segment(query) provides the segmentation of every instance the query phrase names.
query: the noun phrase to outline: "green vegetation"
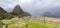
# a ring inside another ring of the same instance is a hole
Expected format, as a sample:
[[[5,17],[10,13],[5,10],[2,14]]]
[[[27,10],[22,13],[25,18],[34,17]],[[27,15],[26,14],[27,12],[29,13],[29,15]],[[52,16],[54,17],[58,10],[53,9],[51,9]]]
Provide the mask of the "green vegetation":
[[[50,20],[50,21],[45,20],[45,17],[44,19],[42,18],[36,17],[32,17],[31,15],[31,14],[28,13],[23,11],[18,4],[11,13],[7,13],[7,12],[3,10],[4,9],[0,7],[0,28],[58,28],[59,27],[60,28],[59,26],[60,22],[54,22]],[[43,16],[53,17],[54,15],[50,13],[47,12],[48,14],[45,13]],[[30,18],[29,16],[30,16],[31,16]],[[24,16],[25,16],[25,17],[24,18]]]
[[[1,15],[0,16],[0,20],[5,19],[10,19],[14,17],[13,15],[6,13]]]
[[[46,21],[42,20],[43,18],[31,17],[31,18],[27,20],[28,19],[21,19],[23,18],[19,19],[17,18],[7,19],[1,20],[0,23],[2,26],[0,27],[5,28],[60,28],[60,24],[59,26],[60,22],[54,22],[50,20],[44,20]]]
[[[14,18],[10,19],[11,20],[7,19],[1,20],[2,26],[2,28],[54,28],[51,26],[47,26],[49,25],[42,24],[38,22],[37,23],[34,21],[33,20],[39,21],[40,20],[36,19],[31,20],[32,18],[28,20],[23,20],[21,19],[19,20],[15,18]]]
[[[8,13],[2,8],[0,6],[0,20],[6,19],[10,19],[16,16],[20,18],[26,16],[30,16],[30,14],[26,12],[25,12],[21,9],[20,5],[16,5],[12,12]]]

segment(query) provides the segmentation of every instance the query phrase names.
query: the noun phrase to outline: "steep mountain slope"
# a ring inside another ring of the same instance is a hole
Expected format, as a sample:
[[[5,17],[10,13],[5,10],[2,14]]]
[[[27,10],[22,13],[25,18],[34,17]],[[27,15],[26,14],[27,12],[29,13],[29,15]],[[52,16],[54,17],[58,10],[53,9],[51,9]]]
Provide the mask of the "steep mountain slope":
[[[23,16],[27,15],[31,15],[28,13],[23,11],[21,7],[19,6],[21,5],[16,5],[12,12],[13,15],[22,16],[23,14]]]
[[[1,7],[0,8],[0,20],[5,19],[9,19],[13,17],[14,16],[8,13]]]
[[[3,19],[5,14],[6,13],[7,13],[1,6],[0,9],[0,19]]]
[[[16,5],[13,11],[13,13],[18,15],[22,13],[24,13],[20,6],[18,5]]]
[[[1,6],[0,8],[0,14],[7,13]]]

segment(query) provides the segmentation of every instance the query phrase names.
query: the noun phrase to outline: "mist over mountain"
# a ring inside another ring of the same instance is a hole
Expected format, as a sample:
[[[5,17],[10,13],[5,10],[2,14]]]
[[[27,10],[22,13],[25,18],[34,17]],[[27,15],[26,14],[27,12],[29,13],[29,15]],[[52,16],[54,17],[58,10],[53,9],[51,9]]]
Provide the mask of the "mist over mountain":
[[[6,10],[8,13],[12,11],[14,9],[12,8],[7,8]]]
[[[45,12],[49,12],[54,14],[56,16],[60,15],[60,8],[58,7],[53,7],[55,8],[50,8],[38,9],[30,10],[30,12],[26,10],[28,9],[22,9],[24,10],[29,13],[30,13],[34,16],[42,16]],[[13,9],[10,10],[10,9],[7,10],[12,11]]]
[[[48,13],[48,11],[54,14],[55,15],[59,15],[60,13],[59,9],[60,11],[60,0],[7,0],[3,1],[5,0],[0,0],[0,7],[1,5],[4,9],[5,7],[5,10],[9,12],[13,10],[14,9],[10,9],[12,8],[16,5],[19,4],[23,10],[24,11],[31,13],[33,16],[41,16],[47,11]]]

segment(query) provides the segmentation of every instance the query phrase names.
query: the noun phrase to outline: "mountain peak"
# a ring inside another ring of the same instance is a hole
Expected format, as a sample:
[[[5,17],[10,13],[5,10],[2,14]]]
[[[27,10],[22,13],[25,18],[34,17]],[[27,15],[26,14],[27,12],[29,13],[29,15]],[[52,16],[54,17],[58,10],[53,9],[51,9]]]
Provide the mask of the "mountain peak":
[[[19,6],[21,5],[16,5],[14,9],[13,8],[13,13],[18,15],[24,13],[21,7]]]

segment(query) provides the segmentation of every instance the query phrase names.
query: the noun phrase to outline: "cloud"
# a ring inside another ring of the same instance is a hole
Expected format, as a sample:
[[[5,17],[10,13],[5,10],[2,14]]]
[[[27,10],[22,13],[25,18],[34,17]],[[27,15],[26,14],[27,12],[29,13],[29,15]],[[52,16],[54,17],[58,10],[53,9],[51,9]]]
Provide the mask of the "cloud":
[[[44,8],[48,8],[53,7],[60,6],[60,0],[21,0],[21,4],[22,2],[23,7],[27,8],[32,9]]]
[[[45,11],[53,10],[52,8],[57,8],[57,7],[60,7],[60,0],[0,0],[0,6],[1,6],[6,9],[6,8],[13,8],[16,4],[20,4],[20,5],[24,11],[26,11],[32,14],[32,15],[39,15],[45,12]],[[56,10],[56,9],[53,9]],[[57,10],[59,10],[57,9]],[[60,9],[60,8],[59,8]]]
[[[29,1],[26,0],[22,1],[24,0],[20,1],[23,3],[21,4],[23,9],[27,11],[28,12],[32,13],[34,15],[38,15],[44,13],[45,11],[54,10],[51,8],[55,8],[60,6],[60,0],[29,0],[31,1],[27,0]],[[57,10],[58,10],[58,9],[57,8]]]
[[[11,7],[17,4],[18,3],[22,6],[24,7],[22,8],[34,9],[42,8],[46,8],[53,7],[60,6],[60,0],[0,0],[0,6],[9,7]],[[9,5],[11,6],[8,6]]]
[[[15,4],[16,6],[17,0],[0,0],[0,6],[4,7],[2,8],[6,8],[13,7]]]

